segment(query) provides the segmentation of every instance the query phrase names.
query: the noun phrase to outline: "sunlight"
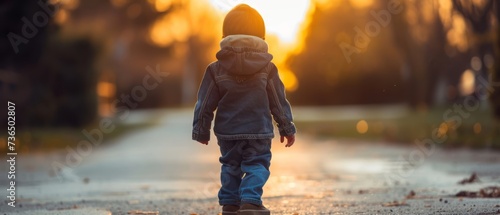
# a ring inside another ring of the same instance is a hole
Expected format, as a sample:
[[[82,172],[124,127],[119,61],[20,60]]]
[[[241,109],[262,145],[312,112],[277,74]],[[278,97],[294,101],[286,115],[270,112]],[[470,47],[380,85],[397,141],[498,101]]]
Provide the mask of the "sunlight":
[[[373,4],[373,0],[351,0],[350,3],[353,7],[358,8],[365,8],[371,6]]]
[[[288,91],[295,91],[298,87],[298,81],[295,75],[290,71],[286,69],[280,69],[279,75],[282,81],[285,86],[285,89]]]
[[[178,12],[173,12],[168,14],[167,14],[157,20],[153,25],[150,30],[150,38],[156,45],[165,47],[175,42],[182,42],[186,40],[189,36],[189,25],[187,20]]]
[[[335,8],[339,6],[343,3],[343,0],[314,0],[314,3],[321,8],[328,9],[328,8],[330,9]]]
[[[458,48],[461,52],[465,52],[468,48],[468,41],[463,38],[467,38],[463,36],[467,33],[466,23],[463,17],[459,15],[453,13],[451,21],[450,28],[450,29],[447,33],[447,38],[449,43],[454,46]]]
[[[163,12],[169,9],[172,4],[172,1],[170,0],[149,0],[150,3],[154,5],[155,9],[159,12]]]
[[[310,1],[306,0],[297,0],[292,2],[285,0],[275,0],[271,1],[261,0],[210,0],[210,3],[220,10],[225,13],[237,5],[243,3],[247,4],[256,9],[262,15],[266,25],[266,33],[273,34],[279,37],[281,42],[286,43],[293,43],[295,40],[301,24],[306,17],[309,7]]]

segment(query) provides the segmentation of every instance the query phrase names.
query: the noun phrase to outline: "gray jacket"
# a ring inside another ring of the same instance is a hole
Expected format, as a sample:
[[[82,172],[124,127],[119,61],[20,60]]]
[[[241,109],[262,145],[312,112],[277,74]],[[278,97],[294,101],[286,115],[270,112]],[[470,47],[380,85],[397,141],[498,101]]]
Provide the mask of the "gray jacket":
[[[274,137],[273,130],[272,117],[276,120],[280,135],[285,136],[295,134],[296,130],[293,121],[290,103],[286,100],[284,86],[279,77],[276,66],[271,61],[273,57],[268,52],[267,42],[257,37],[244,35],[233,35],[224,38],[221,42],[221,49],[216,55],[218,60],[210,64],[206,70],[198,92],[198,98],[195,107],[193,124],[192,139],[199,141],[208,141],[210,137],[210,129],[215,110],[218,109],[215,119],[214,132],[218,139],[223,140],[250,139],[265,139]]]

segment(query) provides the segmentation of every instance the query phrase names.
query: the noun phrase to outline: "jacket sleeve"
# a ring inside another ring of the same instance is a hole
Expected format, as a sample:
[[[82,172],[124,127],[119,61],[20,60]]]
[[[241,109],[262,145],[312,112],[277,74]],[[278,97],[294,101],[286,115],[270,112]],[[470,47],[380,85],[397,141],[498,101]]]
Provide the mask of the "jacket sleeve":
[[[293,118],[290,105],[286,98],[284,85],[280,79],[278,73],[278,71],[275,65],[271,63],[271,69],[269,74],[267,87],[267,91],[271,112],[275,121],[276,121],[280,135],[281,136],[289,136],[295,134],[296,130],[295,126],[293,122]]]
[[[194,113],[193,126],[192,135],[192,139],[198,141],[210,141],[210,135],[211,123],[214,116],[214,112],[217,107],[219,100],[219,92],[214,79],[213,75],[211,71],[211,66],[208,66],[206,70],[199,89],[196,103]]]

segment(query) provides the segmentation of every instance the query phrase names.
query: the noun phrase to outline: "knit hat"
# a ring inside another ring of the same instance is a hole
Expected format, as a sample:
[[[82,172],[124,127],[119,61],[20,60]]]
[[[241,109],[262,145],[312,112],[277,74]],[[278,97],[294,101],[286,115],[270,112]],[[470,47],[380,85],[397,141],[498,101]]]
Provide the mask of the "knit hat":
[[[223,37],[239,34],[256,36],[265,39],[265,26],[264,21],[260,14],[253,8],[245,4],[240,4],[236,6],[225,16],[223,24]]]

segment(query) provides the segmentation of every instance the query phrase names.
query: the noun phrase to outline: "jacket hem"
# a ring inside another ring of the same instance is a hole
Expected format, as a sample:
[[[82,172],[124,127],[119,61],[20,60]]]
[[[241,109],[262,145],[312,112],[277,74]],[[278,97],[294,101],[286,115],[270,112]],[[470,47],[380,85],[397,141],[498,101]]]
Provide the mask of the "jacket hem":
[[[274,138],[274,133],[262,134],[239,134],[229,135],[217,134],[216,132],[217,139],[222,140],[231,140],[250,139],[270,139]]]

